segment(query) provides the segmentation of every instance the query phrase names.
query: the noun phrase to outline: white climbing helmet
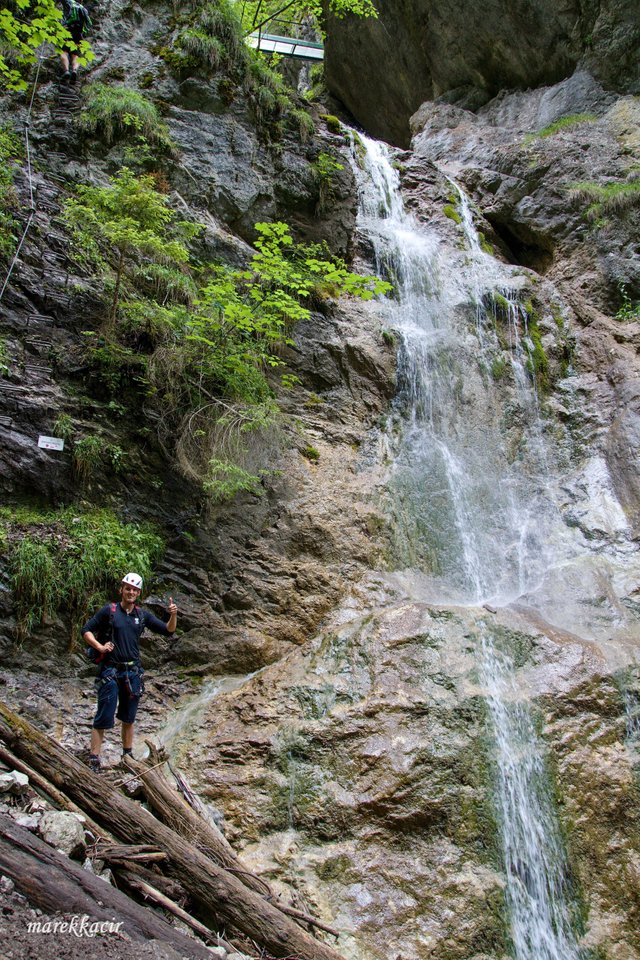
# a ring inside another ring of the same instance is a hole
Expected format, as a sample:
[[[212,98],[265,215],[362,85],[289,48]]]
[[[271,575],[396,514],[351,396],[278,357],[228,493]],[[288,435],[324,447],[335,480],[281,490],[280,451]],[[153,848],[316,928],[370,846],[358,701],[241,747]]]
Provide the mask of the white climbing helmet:
[[[141,590],[143,584],[143,580],[141,576],[135,573],[127,573],[123,578],[121,582],[124,584],[135,587],[136,589]]]

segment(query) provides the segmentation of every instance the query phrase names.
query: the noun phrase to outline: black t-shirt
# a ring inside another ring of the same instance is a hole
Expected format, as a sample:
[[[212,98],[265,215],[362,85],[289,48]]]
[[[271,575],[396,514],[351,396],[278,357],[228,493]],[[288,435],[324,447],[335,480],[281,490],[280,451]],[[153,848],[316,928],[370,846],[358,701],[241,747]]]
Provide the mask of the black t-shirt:
[[[139,639],[144,629],[148,627],[154,633],[171,636],[166,624],[148,611],[141,611],[139,607],[134,607],[129,614],[117,602],[113,618],[113,637],[109,638],[109,624],[111,613],[111,604],[104,605],[82,628],[82,635],[90,631],[103,644],[112,638],[114,645],[114,650],[107,654],[101,662],[101,666],[108,666],[121,662],[134,661],[139,664]]]

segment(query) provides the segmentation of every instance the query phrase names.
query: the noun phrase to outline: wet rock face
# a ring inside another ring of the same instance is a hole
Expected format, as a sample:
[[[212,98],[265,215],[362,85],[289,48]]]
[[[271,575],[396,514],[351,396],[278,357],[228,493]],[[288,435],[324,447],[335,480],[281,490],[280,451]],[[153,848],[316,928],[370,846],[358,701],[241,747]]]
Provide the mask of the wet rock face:
[[[475,110],[502,89],[525,89],[555,82],[571,74],[579,63],[587,66],[608,87],[637,92],[640,78],[636,52],[640,31],[635,0],[612,0],[599,4],[583,4],[574,0],[560,6],[549,0],[509,2],[505,0],[492,0],[479,4],[473,1],[453,3],[435,0],[379,0],[379,20],[329,17],[325,60],[328,86],[370,134],[401,146],[409,145],[408,119],[423,101],[439,99]]]
[[[637,238],[640,230],[640,209],[634,169],[640,155],[637,133],[640,107],[637,96],[616,96],[583,70],[561,83],[525,93],[504,93],[474,113],[455,105],[426,102],[412,118],[413,152],[407,155],[402,176],[409,202],[424,218],[447,201],[432,189],[434,167],[454,177],[472,197],[474,220],[500,257],[529,271],[553,285],[564,301],[566,322],[576,343],[572,366],[579,379],[572,384],[583,394],[579,420],[558,406],[556,410],[580,444],[595,442],[605,460],[633,530],[640,529],[640,503],[636,468],[640,411],[638,392],[640,332],[638,321],[616,318],[624,293],[634,301],[640,297]],[[607,191],[619,191],[620,202],[608,206]],[[549,402],[564,405],[561,393]]]
[[[182,751],[203,796],[225,811],[228,833],[271,883],[297,887],[320,915],[343,932],[338,949],[351,960],[401,955],[409,960],[501,959],[509,953],[500,834],[495,795],[496,751],[483,680],[479,628],[490,631],[515,665],[517,690],[532,690],[531,713],[539,721],[559,792],[564,799],[560,812],[570,853],[572,899],[590,917],[584,945],[609,949],[615,943],[629,959],[638,958],[634,917],[639,905],[637,887],[627,882],[622,911],[616,905],[618,883],[636,870],[637,791],[632,756],[625,745],[624,700],[599,656],[567,636],[548,636],[529,621],[527,611],[504,610],[495,616],[468,608],[429,607],[391,590],[385,579],[373,577],[350,594],[350,601],[317,639],[233,692],[212,702],[205,717],[206,741]]]

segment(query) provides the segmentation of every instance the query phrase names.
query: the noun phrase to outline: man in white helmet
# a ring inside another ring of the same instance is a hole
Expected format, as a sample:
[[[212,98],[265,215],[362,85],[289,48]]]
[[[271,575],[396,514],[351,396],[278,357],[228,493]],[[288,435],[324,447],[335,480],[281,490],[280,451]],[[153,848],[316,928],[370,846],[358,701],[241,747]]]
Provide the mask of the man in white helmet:
[[[123,756],[132,753],[134,723],[143,685],[139,654],[139,639],[144,629],[148,628],[155,633],[170,636],[175,632],[177,621],[177,607],[172,597],[168,606],[169,620],[165,623],[147,611],[142,611],[136,603],[143,585],[142,577],[135,573],[128,573],[122,580],[120,588],[120,602],[105,605],[82,627],[82,635],[85,642],[96,651],[100,672],[96,681],[98,702],[92,730],[89,766],[95,772],[100,772],[100,754],[106,730],[114,727],[116,717],[121,721]]]

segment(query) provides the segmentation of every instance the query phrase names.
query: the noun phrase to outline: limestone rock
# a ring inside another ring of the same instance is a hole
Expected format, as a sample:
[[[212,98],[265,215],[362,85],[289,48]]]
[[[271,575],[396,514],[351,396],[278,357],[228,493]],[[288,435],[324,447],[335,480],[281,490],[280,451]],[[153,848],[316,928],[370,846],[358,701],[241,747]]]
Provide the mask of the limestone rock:
[[[0,773],[0,794],[5,794],[20,795],[27,791],[29,784],[29,779],[27,775],[15,770],[4,773]]]
[[[70,857],[83,860],[85,856],[85,846],[84,830],[81,819],[77,814],[65,811],[50,811],[43,814],[40,820],[38,830],[41,837],[52,846],[61,851]]]
[[[636,53],[639,35],[636,0],[611,0],[587,7],[575,0],[560,6],[549,0],[513,3],[508,0],[488,0],[480,5],[471,0],[454,5],[442,0],[378,0],[379,19],[327,16],[326,73],[329,88],[371,135],[405,147],[409,144],[409,119],[422,102],[437,100],[476,110],[503,89],[527,89],[553,83],[571,75],[577,66],[585,66],[608,87],[637,93],[640,83],[640,70]]]

